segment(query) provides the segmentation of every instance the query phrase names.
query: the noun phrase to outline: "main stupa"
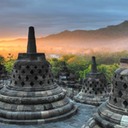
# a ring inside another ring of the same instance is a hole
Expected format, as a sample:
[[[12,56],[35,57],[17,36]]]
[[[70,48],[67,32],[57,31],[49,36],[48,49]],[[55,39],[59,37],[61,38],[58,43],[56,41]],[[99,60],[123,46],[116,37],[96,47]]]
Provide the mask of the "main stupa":
[[[54,82],[53,74],[51,72],[51,67],[49,63],[45,58],[45,54],[43,53],[37,53],[35,36],[34,27],[29,27],[28,42],[27,49],[27,53],[19,53],[18,58],[15,63],[13,68],[10,85],[4,86],[0,91],[0,122],[10,123],[17,124],[36,124],[54,121],[59,121],[60,119],[67,118],[76,112],[76,108],[73,104],[66,96],[66,92]]]

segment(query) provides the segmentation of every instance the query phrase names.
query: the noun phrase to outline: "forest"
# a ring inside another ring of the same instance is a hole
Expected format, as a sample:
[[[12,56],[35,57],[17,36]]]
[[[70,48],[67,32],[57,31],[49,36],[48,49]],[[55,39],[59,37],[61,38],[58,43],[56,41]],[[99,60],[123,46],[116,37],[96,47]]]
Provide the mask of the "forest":
[[[115,70],[119,67],[120,58],[127,57],[128,57],[128,51],[121,51],[123,52],[106,53],[97,53],[82,55],[72,55],[74,54],[63,55],[58,58],[47,58],[47,59],[51,65],[52,69],[52,72],[56,78],[61,68],[62,63],[65,62],[67,66],[71,73],[75,74],[77,80],[83,79],[87,77],[86,76],[91,70],[91,57],[94,56],[96,57],[97,67],[99,72],[101,72],[105,74],[108,81],[109,82],[111,82],[111,79]],[[0,56],[0,63],[3,64],[8,72],[11,73],[13,66],[13,65],[16,60],[16,58],[14,58],[12,54],[8,54],[8,56],[9,57],[5,58],[2,56]]]

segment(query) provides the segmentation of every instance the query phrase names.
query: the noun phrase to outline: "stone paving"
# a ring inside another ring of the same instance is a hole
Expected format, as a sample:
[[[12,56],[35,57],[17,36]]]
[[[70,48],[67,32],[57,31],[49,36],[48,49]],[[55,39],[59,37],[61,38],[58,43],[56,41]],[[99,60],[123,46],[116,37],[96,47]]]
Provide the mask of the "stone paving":
[[[89,105],[79,103],[75,103],[78,108],[78,112],[73,116],[65,120],[60,121],[56,122],[43,124],[37,125],[18,125],[4,124],[0,123],[0,128],[81,128],[84,123],[85,125],[86,120],[87,122],[89,118],[93,116],[91,115],[96,111],[96,107]]]

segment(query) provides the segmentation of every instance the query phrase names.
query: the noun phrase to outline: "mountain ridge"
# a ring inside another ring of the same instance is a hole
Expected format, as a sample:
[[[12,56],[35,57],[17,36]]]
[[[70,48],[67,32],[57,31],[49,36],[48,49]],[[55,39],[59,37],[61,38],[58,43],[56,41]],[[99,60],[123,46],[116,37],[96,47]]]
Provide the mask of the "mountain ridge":
[[[92,36],[94,35],[92,34],[97,34],[98,37],[99,35],[100,34],[105,37],[106,35],[105,35],[106,33],[108,37],[109,35],[111,38],[114,34],[115,31],[115,37],[116,36],[126,36],[126,33],[128,36],[128,22],[127,20],[117,25],[112,25],[102,28],[94,30],[76,30],[72,31],[66,30],[56,34],[52,34],[48,36],[42,38],[46,39],[53,38],[54,38],[54,39],[59,37],[56,36],[60,36],[59,38],[63,36],[70,37],[68,36],[72,36],[72,34],[74,34],[74,38],[76,38],[76,34],[77,35],[81,36],[79,35],[81,34],[85,36],[89,36],[87,35]],[[113,35],[111,35],[112,33]],[[123,31],[125,32],[122,32]]]
[[[36,39],[37,43],[37,47],[39,52],[44,52],[48,54],[89,54],[95,52],[113,52],[117,51],[126,50],[128,49],[128,21],[125,21],[117,25],[113,25],[102,28],[95,30],[76,30],[72,31],[66,30],[59,33],[50,35],[45,37],[41,37]],[[8,41],[0,41],[0,54],[7,53],[13,53],[17,55],[20,52],[26,52],[27,40],[28,39],[23,38],[19,38],[21,39],[17,39]]]

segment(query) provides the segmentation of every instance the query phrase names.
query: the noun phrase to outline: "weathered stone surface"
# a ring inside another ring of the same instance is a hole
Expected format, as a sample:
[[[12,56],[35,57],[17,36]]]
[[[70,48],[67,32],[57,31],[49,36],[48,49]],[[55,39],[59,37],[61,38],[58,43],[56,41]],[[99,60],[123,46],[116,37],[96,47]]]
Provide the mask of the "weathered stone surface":
[[[96,107],[94,106],[83,104],[79,103],[74,103],[76,107],[77,106],[79,110],[78,113],[73,116],[69,118],[68,117],[64,120],[60,120],[55,122],[48,123],[35,125],[31,124],[32,125],[26,125],[22,124],[18,125],[10,124],[6,124],[0,123],[0,128],[81,128],[81,127],[83,124],[83,122],[86,122],[96,110]]]
[[[77,82],[75,74],[71,73],[71,72],[68,68],[65,62],[63,62],[60,67],[61,67],[61,69],[58,74],[58,81],[59,85],[63,86],[64,88],[66,86],[72,88],[81,88],[81,85]]]
[[[4,84],[4,80],[7,79],[7,72],[4,66],[5,65],[0,64],[0,90],[2,88]]]
[[[97,111],[94,115],[92,119],[94,123],[94,125],[93,126],[90,120],[89,120],[86,125],[83,126],[83,128],[95,128],[96,124],[97,126],[97,128],[127,128],[128,126],[128,81],[127,76],[128,78],[127,66],[128,62],[128,58],[122,58],[120,61],[120,68],[115,71],[112,82],[113,84],[112,94],[110,95],[109,100],[104,103],[99,107]]]
[[[7,85],[3,87],[0,91],[0,121],[3,122],[15,124],[35,124],[49,122],[66,118],[72,115],[76,112],[76,108],[73,104],[66,96],[66,92],[54,82],[53,74],[51,72],[50,64],[46,61],[44,53],[36,53],[36,45],[35,41],[34,28],[30,26],[29,31],[27,53],[20,53],[14,65],[12,73],[11,78],[10,84]]]
[[[93,55],[92,60],[92,66],[91,71],[87,76],[87,77],[84,81],[84,85],[82,86],[82,90],[74,97],[75,101],[79,102],[84,103],[95,105],[99,105],[108,99],[108,88],[107,81],[103,73],[98,72],[97,69],[95,58]]]

